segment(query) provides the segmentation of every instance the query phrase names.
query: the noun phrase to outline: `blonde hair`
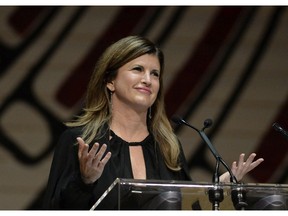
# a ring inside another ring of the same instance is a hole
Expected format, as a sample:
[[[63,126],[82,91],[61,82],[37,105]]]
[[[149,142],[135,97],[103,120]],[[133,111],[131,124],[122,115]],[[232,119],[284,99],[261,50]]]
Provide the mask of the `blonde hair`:
[[[160,65],[160,88],[156,100],[151,108],[152,117],[151,120],[147,120],[148,128],[155,138],[156,143],[158,143],[166,164],[171,170],[180,170],[179,161],[180,147],[176,136],[167,117],[164,106],[163,83],[164,56],[161,50],[154,44],[145,38],[138,36],[128,36],[116,42],[108,47],[99,59],[96,65],[90,80],[86,94],[85,106],[83,109],[83,113],[74,121],[65,124],[69,127],[83,126],[82,138],[84,139],[86,143],[91,143],[95,138],[97,139],[101,137],[101,132],[110,121],[111,120],[110,101],[110,93],[106,85],[116,77],[118,69],[130,61],[145,54],[152,54],[158,57]]]

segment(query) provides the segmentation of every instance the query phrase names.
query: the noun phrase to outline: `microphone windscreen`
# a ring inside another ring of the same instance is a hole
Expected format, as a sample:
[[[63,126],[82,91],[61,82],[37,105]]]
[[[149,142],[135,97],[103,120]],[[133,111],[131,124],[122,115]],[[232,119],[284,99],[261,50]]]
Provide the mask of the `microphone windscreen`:
[[[174,123],[178,124],[182,124],[182,118],[178,116],[173,116],[171,119]]]
[[[282,128],[281,127],[278,123],[274,123],[272,126],[276,131],[281,132]]]
[[[210,119],[206,119],[204,122],[204,127],[207,128],[211,127],[213,123],[214,122]]]

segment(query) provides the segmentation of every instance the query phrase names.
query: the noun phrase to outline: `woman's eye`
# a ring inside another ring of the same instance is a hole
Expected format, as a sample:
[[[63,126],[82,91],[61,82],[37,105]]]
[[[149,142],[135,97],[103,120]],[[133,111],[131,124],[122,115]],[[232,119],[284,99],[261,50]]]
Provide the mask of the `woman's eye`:
[[[142,71],[142,68],[140,67],[134,67],[133,70],[140,71]]]
[[[155,71],[151,73],[152,75],[156,77],[160,77],[160,73]]]

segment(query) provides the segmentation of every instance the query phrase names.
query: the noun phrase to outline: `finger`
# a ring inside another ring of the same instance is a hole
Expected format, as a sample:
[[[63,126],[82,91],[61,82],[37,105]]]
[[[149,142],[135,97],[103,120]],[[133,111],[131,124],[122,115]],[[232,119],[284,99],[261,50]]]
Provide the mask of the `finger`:
[[[231,171],[235,174],[237,170],[237,163],[235,160],[232,164],[231,169]]]
[[[99,143],[94,143],[94,144],[88,154],[89,159],[93,160],[95,156],[96,155],[99,148]]]
[[[88,151],[88,146],[81,137],[78,137],[76,138],[79,145],[78,151],[78,155],[79,159],[83,157],[83,155],[86,155]]]
[[[111,157],[111,152],[108,152],[103,159],[99,162],[98,167],[100,168],[104,168],[104,167]]]
[[[103,144],[100,149],[97,153],[96,155],[95,153],[93,160],[93,164],[98,164],[103,156],[107,148],[107,145],[105,144]]]
[[[239,157],[238,165],[236,173],[237,179],[240,180],[242,179],[246,172],[246,168],[247,169],[245,161],[244,162],[245,154],[243,153],[241,153]]]
[[[247,172],[251,171],[253,169],[257,166],[263,161],[261,160],[257,160],[253,162],[254,158],[255,160],[256,155],[255,153],[251,153],[246,162],[247,164],[248,169]]]
[[[250,154],[250,155],[246,161],[247,165],[249,166],[253,161],[256,156],[256,155],[257,154],[254,153]]]
[[[253,170],[253,169],[263,162],[265,160],[262,158],[261,158],[257,159],[257,160],[250,164],[249,171]]]
[[[240,167],[240,170],[243,166],[245,154],[243,153],[241,154],[240,154],[238,162],[238,170]]]

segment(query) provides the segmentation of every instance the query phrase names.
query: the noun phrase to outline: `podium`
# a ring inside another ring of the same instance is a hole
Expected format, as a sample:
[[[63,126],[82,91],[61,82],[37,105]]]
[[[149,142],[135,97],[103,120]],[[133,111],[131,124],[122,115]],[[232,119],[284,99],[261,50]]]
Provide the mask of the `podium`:
[[[147,180],[123,179],[117,178],[89,210],[94,210],[101,209],[101,205],[106,202],[114,206],[114,210],[214,210],[214,200],[216,194],[216,198],[220,196],[219,208],[215,210],[288,210],[288,185],[282,184],[252,184],[254,183],[243,184],[223,183],[216,185],[212,183],[196,183],[188,181]],[[241,208],[239,208],[239,202]]]

